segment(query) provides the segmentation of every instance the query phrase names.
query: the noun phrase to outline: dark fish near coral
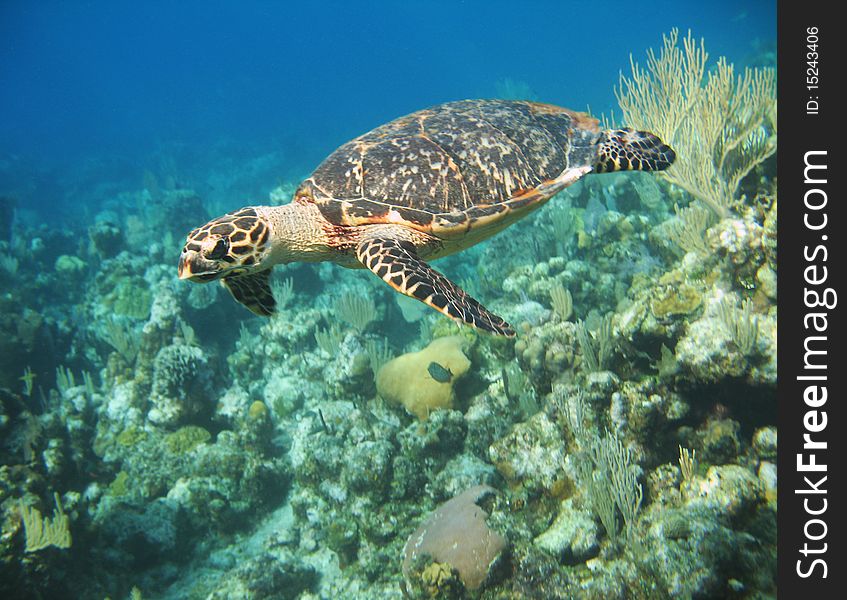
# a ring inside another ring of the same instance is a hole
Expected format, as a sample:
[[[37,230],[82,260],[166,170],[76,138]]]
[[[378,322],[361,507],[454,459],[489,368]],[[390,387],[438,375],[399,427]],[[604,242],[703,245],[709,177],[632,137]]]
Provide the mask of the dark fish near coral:
[[[451,371],[438,363],[432,361],[428,366],[428,372],[433,379],[441,383],[448,383],[452,379],[453,375]]]

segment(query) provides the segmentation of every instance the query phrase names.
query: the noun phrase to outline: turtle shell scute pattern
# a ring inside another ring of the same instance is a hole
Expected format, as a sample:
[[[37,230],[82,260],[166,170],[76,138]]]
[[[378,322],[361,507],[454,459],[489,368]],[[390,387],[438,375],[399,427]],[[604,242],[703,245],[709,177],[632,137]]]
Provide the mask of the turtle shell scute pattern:
[[[314,199],[325,217],[334,224],[349,225],[392,222],[412,224],[423,228],[456,227],[484,216],[494,217],[508,210],[500,205],[522,198],[527,203],[541,199],[534,191],[569,168],[594,164],[598,154],[597,144],[602,134],[595,120],[585,115],[554,106],[529,102],[493,100],[471,100],[442,104],[392,121],[343,145],[328,157],[301,186],[296,196]]]

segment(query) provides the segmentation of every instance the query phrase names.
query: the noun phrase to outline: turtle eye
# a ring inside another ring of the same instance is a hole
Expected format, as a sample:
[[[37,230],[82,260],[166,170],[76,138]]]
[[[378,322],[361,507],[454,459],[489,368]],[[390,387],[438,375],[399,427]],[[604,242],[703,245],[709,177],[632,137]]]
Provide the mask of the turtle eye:
[[[210,259],[219,259],[223,257],[227,254],[229,248],[229,244],[227,238],[219,238],[212,249],[207,252],[206,256]]]

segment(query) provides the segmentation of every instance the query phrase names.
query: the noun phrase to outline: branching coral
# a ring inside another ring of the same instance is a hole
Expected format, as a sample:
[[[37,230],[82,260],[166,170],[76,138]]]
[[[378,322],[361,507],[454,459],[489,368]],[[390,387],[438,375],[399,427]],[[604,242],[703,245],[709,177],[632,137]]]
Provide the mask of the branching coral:
[[[562,321],[568,321],[573,312],[573,298],[570,291],[560,284],[556,284],[550,289],[550,294],[553,310],[559,316]]]
[[[631,450],[623,445],[616,435],[607,431],[605,437],[594,437],[589,446],[589,455],[595,469],[590,478],[586,478],[588,496],[595,510],[599,515],[608,535],[613,539],[617,538],[619,532],[617,515],[618,511],[623,518],[626,537],[630,539],[643,496],[642,486],[637,482],[636,469]]]
[[[292,277],[288,277],[280,282],[275,280],[272,284],[273,295],[277,302],[277,307],[280,312],[283,309],[290,303],[294,296],[294,282]]]
[[[603,370],[608,366],[608,362],[616,346],[612,322],[612,316],[610,312],[601,321],[593,339],[585,322],[580,320],[577,324],[576,333],[583,359],[583,366],[587,372],[593,372]]]
[[[334,309],[336,316],[349,324],[358,331],[363,331],[368,324],[374,320],[378,316],[376,307],[372,299],[352,293],[347,292],[338,297],[334,304]]]
[[[114,317],[103,322],[102,327],[97,333],[101,340],[109,344],[125,360],[128,365],[133,365],[138,354],[140,343],[131,325]]]
[[[0,268],[6,275],[10,276],[14,276],[17,272],[19,267],[19,263],[18,259],[12,256],[4,255],[0,257]]]
[[[377,339],[370,339],[365,342],[365,348],[371,368],[376,375],[381,367],[391,360],[393,356],[390,346],[386,338],[381,338]]]
[[[326,329],[317,328],[314,333],[314,337],[318,347],[332,357],[344,338],[343,332],[334,324]]]
[[[737,309],[729,300],[723,299],[718,305],[718,316],[729,333],[732,340],[743,355],[750,355],[756,348],[759,330],[758,318],[753,313],[753,303],[749,298],[742,303],[741,309]]]
[[[39,510],[25,505],[21,500],[20,505],[21,517],[24,525],[26,541],[26,552],[35,552],[50,546],[55,546],[61,548],[68,548],[71,544],[71,535],[69,529],[69,518],[63,511],[58,493],[54,493],[56,505],[56,511],[52,517],[43,518]]]
[[[678,45],[678,29],[667,35],[659,58],[650,49],[646,68],[642,68],[631,57],[632,75],[629,79],[622,75],[616,95],[627,125],[653,131],[675,149],[678,157],[672,168],[659,174],[707,205],[719,218],[727,217],[736,197],[741,181],[755,167],[776,151],[776,73],[771,69],[745,69],[743,75],[736,76],[734,66],[721,57],[707,75],[707,53],[702,39],[697,43],[689,32],[681,49]]]
[[[684,252],[695,252],[706,255],[710,252],[705,239],[705,234],[711,216],[709,212],[700,206],[694,205],[681,209],[675,204],[676,220],[672,221],[668,229],[668,237]]]
[[[619,514],[623,519],[625,538],[630,539],[635,526],[643,497],[643,487],[637,480],[638,469],[631,449],[625,446],[616,434],[607,430],[603,436],[599,435],[594,425],[586,418],[588,413],[584,397],[580,394],[567,398],[565,387],[559,387],[554,390],[554,399],[574,436],[581,454],[577,469],[581,485],[585,486],[586,496],[592,509],[599,517],[609,537],[615,541],[621,532]]]

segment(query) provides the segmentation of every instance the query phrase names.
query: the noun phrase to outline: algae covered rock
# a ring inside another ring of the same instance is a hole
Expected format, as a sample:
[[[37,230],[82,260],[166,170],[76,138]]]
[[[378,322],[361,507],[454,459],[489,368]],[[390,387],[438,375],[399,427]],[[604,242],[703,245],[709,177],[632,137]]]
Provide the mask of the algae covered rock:
[[[95,224],[89,227],[88,232],[92,247],[99,257],[104,258],[110,258],[116,256],[123,246],[124,240],[121,230],[117,225],[107,220],[97,220]]]
[[[755,431],[752,440],[752,447],[755,454],[759,457],[765,459],[776,459],[777,455],[777,428],[770,426],[766,426]]]
[[[700,450],[699,457],[711,464],[727,464],[732,462],[739,454],[741,450],[741,440],[739,439],[740,423],[732,419],[709,418],[696,433]]]
[[[81,259],[75,256],[67,255],[61,255],[56,259],[54,267],[57,273],[61,275],[76,276],[83,272],[87,268],[87,264]]]
[[[768,505],[773,507],[776,511],[778,484],[778,476],[776,463],[764,461],[760,463],[757,473],[758,479]]]
[[[481,484],[470,488],[439,506],[409,538],[404,547],[403,574],[413,591],[421,591],[423,596],[450,597],[457,593],[457,579],[467,591],[477,590],[486,582],[492,569],[500,558],[507,545],[506,539],[488,527],[486,520],[490,514],[481,506],[495,494],[495,489]]]
[[[594,519],[588,510],[574,507],[573,498],[568,498],[561,503],[558,515],[549,528],[536,538],[534,542],[537,546],[567,564],[575,564],[583,562],[596,555],[599,551],[598,528]]]
[[[764,491],[760,482],[756,475],[745,468],[737,465],[711,466],[705,477],[695,486],[691,486],[687,491],[689,495],[689,502],[694,505],[702,505],[718,514],[733,517],[747,513],[764,500]]]
[[[469,370],[471,363],[462,350],[466,340],[460,336],[449,336],[436,339],[421,351],[405,354],[386,363],[379,371],[376,378],[377,391],[385,400],[401,404],[410,412],[422,420],[426,420],[431,412],[439,408],[452,408],[454,399],[454,383]]]
[[[165,436],[164,443],[170,452],[176,454],[184,454],[192,450],[201,444],[205,443],[210,440],[211,434],[206,430],[197,426],[188,426],[180,428],[176,431]]]
[[[565,443],[560,428],[543,412],[539,412],[528,420],[515,426],[510,433],[490,446],[489,451],[489,458],[501,474],[511,483],[534,489],[551,489],[561,472],[565,459]]]

